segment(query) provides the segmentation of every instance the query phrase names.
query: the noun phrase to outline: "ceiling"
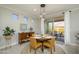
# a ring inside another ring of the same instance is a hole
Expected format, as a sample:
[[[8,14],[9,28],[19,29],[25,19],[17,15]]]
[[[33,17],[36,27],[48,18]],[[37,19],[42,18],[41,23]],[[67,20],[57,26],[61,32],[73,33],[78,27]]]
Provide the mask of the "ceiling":
[[[45,11],[46,17],[56,17],[59,16],[57,17],[62,16],[64,15],[62,13],[67,10],[69,10],[75,8],[79,8],[79,4],[46,4]],[[0,5],[1,6],[10,8],[18,10],[23,12],[30,16],[39,17],[40,15],[40,4],[4,4]]]

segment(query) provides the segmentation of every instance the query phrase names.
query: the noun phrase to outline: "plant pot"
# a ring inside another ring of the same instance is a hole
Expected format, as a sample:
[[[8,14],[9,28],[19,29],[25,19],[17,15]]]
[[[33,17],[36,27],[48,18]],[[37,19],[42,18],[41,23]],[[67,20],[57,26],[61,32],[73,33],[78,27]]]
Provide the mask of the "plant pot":
[[[3,37],[7,40],[9,40],[13,37],[10,35],[9,36],[5,36]]]

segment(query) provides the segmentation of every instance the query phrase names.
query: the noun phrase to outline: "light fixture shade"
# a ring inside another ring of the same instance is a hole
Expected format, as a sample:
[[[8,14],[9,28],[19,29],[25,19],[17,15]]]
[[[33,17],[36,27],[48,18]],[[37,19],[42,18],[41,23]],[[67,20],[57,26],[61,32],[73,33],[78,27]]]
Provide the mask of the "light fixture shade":
[[[45,18],[46,13],[45,12],[45,7],[46,5],[45,4],[41,4],[40,7],[40,18]]]
[[[45,4],[42,4],[39,6],[44,7],[45,7]]]

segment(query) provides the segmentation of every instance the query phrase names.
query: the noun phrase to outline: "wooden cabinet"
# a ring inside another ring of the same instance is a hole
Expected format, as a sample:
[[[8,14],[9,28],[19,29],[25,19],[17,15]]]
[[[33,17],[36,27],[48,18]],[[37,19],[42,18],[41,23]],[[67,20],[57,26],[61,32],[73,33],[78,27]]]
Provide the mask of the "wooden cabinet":
[[[30,36],[31,38],[34,33],[35,32],[33,32],[23,32],[18,34],[19,39],[19,43],[21,43],[29,40]]]

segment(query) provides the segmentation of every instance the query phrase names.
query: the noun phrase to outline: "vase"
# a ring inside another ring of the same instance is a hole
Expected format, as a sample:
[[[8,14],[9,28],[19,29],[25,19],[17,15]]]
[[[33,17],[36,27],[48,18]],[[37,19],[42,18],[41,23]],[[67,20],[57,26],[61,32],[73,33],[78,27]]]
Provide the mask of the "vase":
[[[10,35],[6,36],[3,37],[7,40],[9,40],[13,37]]]

